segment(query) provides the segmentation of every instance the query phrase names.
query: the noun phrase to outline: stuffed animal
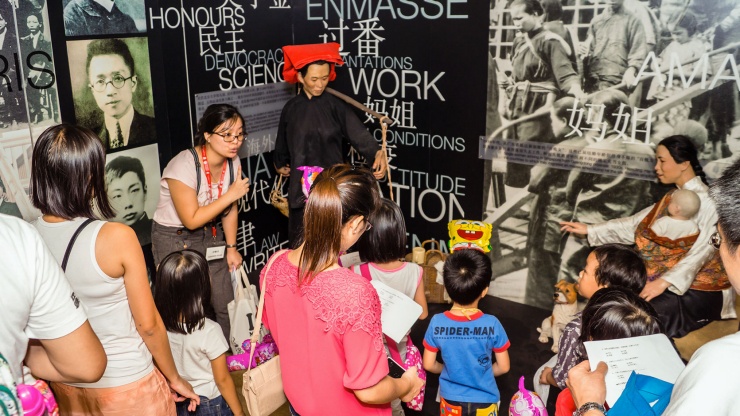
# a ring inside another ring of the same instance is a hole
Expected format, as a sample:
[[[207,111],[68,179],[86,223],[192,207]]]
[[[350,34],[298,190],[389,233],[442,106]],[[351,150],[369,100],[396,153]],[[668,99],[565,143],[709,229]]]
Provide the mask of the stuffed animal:
[[[539,341],[543,343],[548,343],[548,337],[552,337],[553,343],[551,350],[557,354],[559,342],[561,334],[565,327],[573,318],[578,311],[577,296],[577,285],[574,283],[570,283],[562,279],[555,284],[554,301],[554,306],[552,315],[543,320],[541,328],[536,328],[540,334]]]
[[[546,407],[542,400],[537,393],[527,390],[524,385],[524,376],[522,376],[519,381],[519,391],[514,394],[511,400],[509,408],[509,416],[548,416]]]
[[[450,252],[462,249],[476,249],[488,253],[491,249],[490,241],[492,234],[492,225],[481,221],[468,220],[464,219],[459,219],[448,222],[449,244]]]

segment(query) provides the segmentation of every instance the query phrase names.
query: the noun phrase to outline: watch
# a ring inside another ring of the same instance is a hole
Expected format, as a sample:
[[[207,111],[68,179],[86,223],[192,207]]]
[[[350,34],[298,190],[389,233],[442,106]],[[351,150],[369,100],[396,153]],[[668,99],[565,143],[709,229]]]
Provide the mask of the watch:
[[[594,402],[587,402],[578,408],[573,414],[573,416],[583,416],[587,412],[593,410],[597,410],[606,416],[606,411],[605,407],[601,404]]]
[[[235,244],[226,244],[226,246],[224,247],[229,248],[237,248],[237,245]]]

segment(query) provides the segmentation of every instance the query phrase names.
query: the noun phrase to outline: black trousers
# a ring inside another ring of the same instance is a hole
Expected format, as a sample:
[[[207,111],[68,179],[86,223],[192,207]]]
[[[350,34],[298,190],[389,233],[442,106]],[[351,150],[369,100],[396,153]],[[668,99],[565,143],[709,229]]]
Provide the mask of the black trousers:
[[[690,289],[682,296],[666,290],[663,294],[651,300],[650,304],[654,307],[661,321],[666,335],[672,338],[680,338],[693,331],[701,328],[711,322],[720,319],[723,305],[723,298],[722,291],[702,291]]]
[[[289,245],[291,249],[295,249],[302,243],[303,239],[303,222],[305,207],[305,205],[299,208],[290,208],[289,213],[289,230],[288,228]]]

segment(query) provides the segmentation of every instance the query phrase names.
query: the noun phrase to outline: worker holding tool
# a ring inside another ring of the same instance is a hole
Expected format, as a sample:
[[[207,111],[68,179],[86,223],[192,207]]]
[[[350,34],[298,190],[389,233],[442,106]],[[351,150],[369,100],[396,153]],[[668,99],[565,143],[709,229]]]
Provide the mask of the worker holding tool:
[[[348,141],[372,166],[374,176],[378,179],[383,178],[387,169],[387,159],[383,151],[353,110],[344,102],[332,94],[325,94],[328,83],[336,78],[335,65],[344,65],[339,52],[339,44],[334,43],[283,46],[285,60],[283,75],[285,81],[300,84],[298,94],[286,103],[282,111],[273,156],[273,162],[278,173],[291,179],[288,192],[289,212],[289,245],[296,248],[300,243],[303,227],[303,214],[307,192],[314,177],[323,169],[344,161],[342,149],[343,141]]]

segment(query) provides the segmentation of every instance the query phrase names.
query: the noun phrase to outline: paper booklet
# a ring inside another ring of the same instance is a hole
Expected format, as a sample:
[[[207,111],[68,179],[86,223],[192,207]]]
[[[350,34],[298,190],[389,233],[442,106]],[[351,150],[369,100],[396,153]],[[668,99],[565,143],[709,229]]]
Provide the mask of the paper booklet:
[[[348,253],[343,255],[339,257],[339,262],[342,267],[346,268],[350,268],[355,265],[361,264],[362,262],[360,257],[359,252]]]
[[[379,281],[374,280],[370,282],[374,286],[379,296],[382,310],[381,317],[382,331],[386,335],[398,343],[407,334],[422,312],[422,307],[412,299],[403,293]]]
[[[654,377],[670,383],[675,383],[685,366],[678,354],[667,337],[661,334],[613,340],[584,342],[592,372],[601,360],[608,365],[608,371],[606,377],[606,401],[609,406],[613,406],[623,391],[632,371],[637,373]]]

